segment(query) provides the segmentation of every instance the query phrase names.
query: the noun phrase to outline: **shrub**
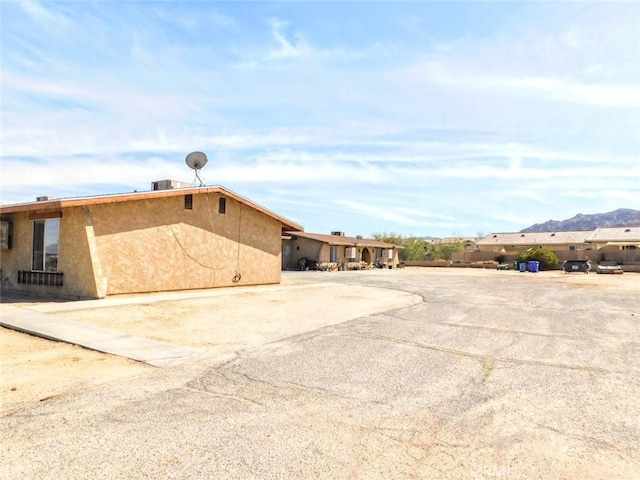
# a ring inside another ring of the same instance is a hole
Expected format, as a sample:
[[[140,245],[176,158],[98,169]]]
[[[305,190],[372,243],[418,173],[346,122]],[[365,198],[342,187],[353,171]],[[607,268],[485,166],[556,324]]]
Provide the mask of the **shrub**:
[[[538,261],[540,264],[540,270],[546,270],[550,269],[555,266],[559,263],[557,255],[552,251],[548,249],[544,248],[540,248],[524,252],[520,252],[515,259],[519,262]]]

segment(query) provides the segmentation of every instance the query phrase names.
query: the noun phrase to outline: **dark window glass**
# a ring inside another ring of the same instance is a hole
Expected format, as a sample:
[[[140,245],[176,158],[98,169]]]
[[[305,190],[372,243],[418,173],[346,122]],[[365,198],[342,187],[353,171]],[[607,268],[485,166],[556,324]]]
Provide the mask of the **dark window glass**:
[[[33,255],[32,260],[32,270],[40,271],[44,271],[44,240],[45,224],[45,220],[38,220],[34,222],[33,237],[33,247],[32,251]]]

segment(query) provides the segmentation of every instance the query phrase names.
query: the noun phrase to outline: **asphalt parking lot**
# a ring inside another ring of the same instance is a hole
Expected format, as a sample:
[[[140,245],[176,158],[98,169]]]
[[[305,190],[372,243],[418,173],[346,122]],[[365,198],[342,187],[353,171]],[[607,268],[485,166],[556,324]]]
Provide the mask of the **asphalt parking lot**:
[[[32,405],[1,417],[3,477],[10,478],[208,478],[306,478],[545,479],[640,479],[640,276],[573,276],[551,271],[538,274],[442,269],[407,269],[394,271],[286,273],[288,281],[338,284],[347,306],[349,289],[375,287],[382,292],[417,295],[418,303],[297,330],[294,335],[266,336],[237,349],[231,357],[212,356],[168,369],[146,369],[132,376]],[[340,311],[342,305],[320,297],[293,316],[294,324]],[[263,316],[269,306],[256,305]]]

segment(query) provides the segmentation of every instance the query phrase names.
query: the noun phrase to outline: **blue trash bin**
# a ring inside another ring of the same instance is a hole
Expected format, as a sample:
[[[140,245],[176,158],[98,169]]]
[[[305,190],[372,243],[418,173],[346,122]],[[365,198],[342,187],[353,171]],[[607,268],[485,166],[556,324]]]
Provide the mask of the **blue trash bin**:
[[[525,262],[521,262],[520,264],[519,262],[519,271],[522,272],[526,272],[526,270],[527,264]]]
[[[529,261],[529,271],[532,273],[537,273],[539,270],[539,262],[537,261]]]

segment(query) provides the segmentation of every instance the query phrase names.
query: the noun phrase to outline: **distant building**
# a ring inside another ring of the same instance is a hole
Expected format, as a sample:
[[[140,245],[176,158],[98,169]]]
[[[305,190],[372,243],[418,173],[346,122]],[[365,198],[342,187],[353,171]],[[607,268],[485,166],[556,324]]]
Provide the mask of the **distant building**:
[[[398,249],[403,247],[373,239],[345,236],[343,232],[334,232],[330,234],[321,234],[296,231],[288,231],[283,238],[282,245],[283,252],[282,257],[282,269],[287,270],[294,270],[303,258],[312,263],[345,264],[361,262],[370,267],[377,261],[379,265],[395,268],[399,265]]]
[[[302,231],[302,227],[222,187],[174,188],[177,184],[153,182],[154,191],[67,199],[51,199],[41,196],[37,202],[0,206],[1,245],[0,276],[2,289],[40,295],[54,294],[78,297],[101,298],[107,295],[174,290],[279,283],[281,276],[281,240],[283,231],[293,232]]]
[[[493,233],[484,237],[477,242],[478,251],[455,256],[454,260],[463,261],[482,261],[494,259],[499,257],[508,258],[514,258],[518,253],[541,248],[545,248],[555,252],[560,261],[578,259],[589,259],[596,262],[605,261],[614,261],[625,265],[625,269],[632,270],[631,266],[640,264],[640,226],[633,227],[609,227],[586,231]]]
[[[599,228],[589,233],[585,240],[593,247],[598,250],[608,250],[613,251],[617,250],[630,251],[640,251],[640,225],[633,227],[617,227]]]
[[[506,233],[495,233],[488,235],[477,241],[476,245],[481,252],[508,253],[515,253],[527,250],[533,248],[547,248],[556,251],[566,251],[585,250],[592,247],[586,240],[591,231],[574,231],[572,232],[556,232]]]

